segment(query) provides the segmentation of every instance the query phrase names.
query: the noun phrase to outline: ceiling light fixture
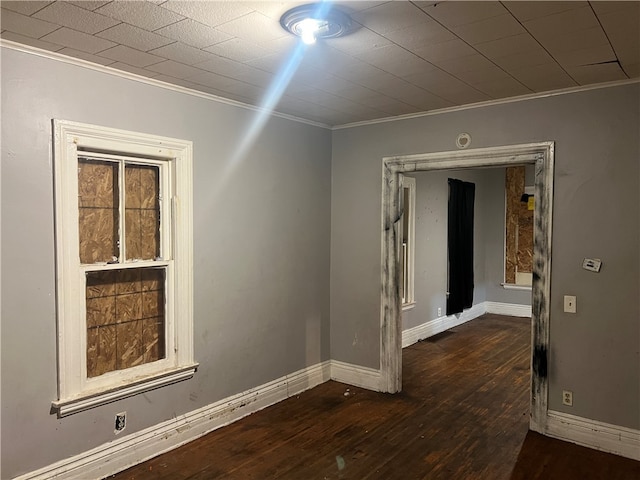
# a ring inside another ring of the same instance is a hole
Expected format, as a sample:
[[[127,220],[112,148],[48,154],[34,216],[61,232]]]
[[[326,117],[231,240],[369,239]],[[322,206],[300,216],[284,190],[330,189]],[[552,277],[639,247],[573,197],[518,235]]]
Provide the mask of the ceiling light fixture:
[[[349,16],[342,11],[332,6],[330,2],[324,2],[320,3],[304,5],[293,8],[284,13],[280,20],[281,26],[289,32],[301,38],[305,44],[313,44],[317,39],[336,38],[350,33],[352,24]]]

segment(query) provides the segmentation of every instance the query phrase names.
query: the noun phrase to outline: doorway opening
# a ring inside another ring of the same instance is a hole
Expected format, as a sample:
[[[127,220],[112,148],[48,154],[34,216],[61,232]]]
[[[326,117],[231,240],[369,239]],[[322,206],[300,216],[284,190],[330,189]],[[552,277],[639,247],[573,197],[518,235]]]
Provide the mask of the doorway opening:
[[[383,158],[382,223],[382,264],[380,362],[380,391],[392,393],[402,390],[402,334],[401,265],[397,256],[402,238],[401,221],[404,207],[403,182],[405,173],[487,167],[505,167],[528,164],[535,164],[535,219],[533,231],[534,244],[533,248],[531,386],[530,428],[541,433],[546,425],[548,387],[547,366],[549,335],[550,283],[554,148],[553,141],[530,144],[390,157]]]

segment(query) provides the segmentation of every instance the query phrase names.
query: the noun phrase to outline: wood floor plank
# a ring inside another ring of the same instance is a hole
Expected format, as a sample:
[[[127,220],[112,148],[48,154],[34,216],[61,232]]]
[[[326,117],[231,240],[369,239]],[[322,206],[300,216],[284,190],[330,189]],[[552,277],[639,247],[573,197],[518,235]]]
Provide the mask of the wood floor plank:
[[[395,395],[381,394],[331,381],[211,433],[187,445],[143,463],[112,477],[117,480],[300,479],[340,480],[417,479],[485,479],[492,480],[581,479],[639,480],[640,463],[528,432],[529,406],[530,319],[485,315],[473,321],[403,349],[403,391]]]

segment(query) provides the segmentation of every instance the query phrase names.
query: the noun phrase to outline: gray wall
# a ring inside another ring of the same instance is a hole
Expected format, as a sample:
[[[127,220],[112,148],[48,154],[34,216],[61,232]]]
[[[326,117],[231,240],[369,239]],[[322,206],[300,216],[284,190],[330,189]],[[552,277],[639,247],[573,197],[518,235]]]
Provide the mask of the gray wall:
[[[551,409],[630,428],[640,428],[640,316],[638,294],[640,289],[639,226],[640,215],[639,186],[639,84],[601,89],[345,129],[334,131],[332,165],[331,298],[331,355],[333,359],[379,369],[381,254],[381,158],[392,155],[454,150],[457,133],[468,132],[472,137],[472,148],[555,140],[555,159],[550,323],[549,404]],[[583,257],[595,257],[604,260],[601,274],[590,273],[580,268]],[[562,307],[564,294],[577,295],[577,314],[564,314]],[[573,408],[560,405],[562,389],[574,391]]]
[[[8,49],[2,49],[2,344],[2,479],[45,466],[112,440],[115,412],[128,412],[127,434],[140,430],[329,358],[330,173],[331,131],[275,117],[269,121],[254,145],[232,170],[227,167],[256,113],[250,111]],[[49,409],[57,394],[53,195],[51,118],[57,118],[192,140],[194,145],[194,223],[195,357],[200,366],[193,379],[58,420]]]

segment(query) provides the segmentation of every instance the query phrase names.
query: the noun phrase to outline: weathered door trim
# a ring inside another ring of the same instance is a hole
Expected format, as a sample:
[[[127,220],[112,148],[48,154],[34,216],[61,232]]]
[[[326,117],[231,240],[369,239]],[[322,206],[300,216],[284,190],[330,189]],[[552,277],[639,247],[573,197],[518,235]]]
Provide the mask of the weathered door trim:
[[[382,211],[382,254],[381,258],[382,284],[381,288],[380,391],[392,393],[399,392],[402,387],[402,334],[399,263],[396,254],[399,247],[399,220],[403,212],[402,185],[403,174],[412,172],[485,167],[502,167],[526,164],[535,164],[535,196],[534,249],[532,300],[531,399],[530,428],[535,431],[544,432],[548,407],[548,381],[547,370],[549,332],[552,214],[554,158],[554,142],[543,142],[529,144],[388,157],[383,158]]]

